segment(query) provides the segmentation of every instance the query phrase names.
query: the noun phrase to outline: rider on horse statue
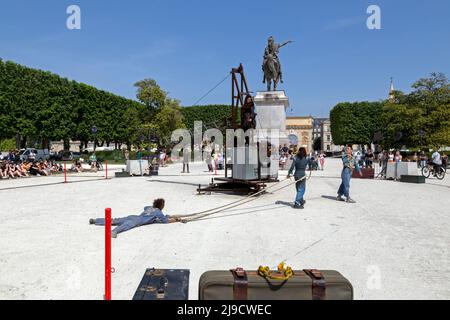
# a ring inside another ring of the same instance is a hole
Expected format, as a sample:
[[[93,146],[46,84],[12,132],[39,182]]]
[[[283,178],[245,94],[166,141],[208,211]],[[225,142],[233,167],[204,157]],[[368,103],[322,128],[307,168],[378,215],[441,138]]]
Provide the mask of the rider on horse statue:
[[[268,58],[271,58],[275,60],[278,65],[279,79],[283,84],[282,76],[281,65],[278,57],[279,49],[284,46],[292,42],[293,41],[287,41],[281,44],[279,44],[275,43],[274,39],[271,35],[268,40],[268,45],[265,50],[263,64],[262,63],[262,67],[264,74],[263,84],[264,83],[266,83],[266,77],[267,71],[265,68],[266,63]]]

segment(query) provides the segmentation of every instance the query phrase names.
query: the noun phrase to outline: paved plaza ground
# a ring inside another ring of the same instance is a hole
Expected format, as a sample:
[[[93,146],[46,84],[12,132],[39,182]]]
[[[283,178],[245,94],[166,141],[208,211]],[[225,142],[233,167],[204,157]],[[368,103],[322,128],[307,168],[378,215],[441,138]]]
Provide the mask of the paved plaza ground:
[[[295,197],[294,187],[263,196],[252,202],[200,221],[185,224],[151,225],[138,228],[119,235],[113,242],[113,266],[112,299],[131,299],[146,269],[150,267],[190,269],[190,299],[197,299],[198,281],[201,274],[208,270],[227,270],[238,266],[254,270],[260,265],[275,266],[284,259],[295,269],[310,268],[338,270],[353,283],[356,299],[450,299],[450,213],[450,178],[440,181],[431,178],[423,185],[386,181],[353,179],[350,193],[357,203],[351,204],[334,201],[340,181],[341,161],[328,158],[324,172],[315,172],[307,183],[306,210],[296,210],[287,206]],[[0,299],[102,299],[104,288],[104,228],[88,225],[89,218],[103,217],[105,207],[111,207],[115,217],[139,213],[157,197],[166,198],[165,214],[186,214],[219,206],[237,200],[241,196],[220,194],[197,195],[196,189],[199,183],[205,185],[212,179],[204,163],[192,164],[191,174],[180,175],[180,164],[160,169],[160,176],[93,180],[96,173],[69,177],[69,181],[83,181],[78,183],[60,184],[62,176],[0,181],[1,222],[0,227]]]

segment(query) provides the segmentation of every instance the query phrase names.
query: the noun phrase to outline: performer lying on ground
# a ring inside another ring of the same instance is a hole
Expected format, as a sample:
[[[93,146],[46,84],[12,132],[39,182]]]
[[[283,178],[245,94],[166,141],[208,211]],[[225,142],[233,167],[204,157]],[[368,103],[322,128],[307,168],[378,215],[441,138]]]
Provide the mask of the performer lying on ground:
[[[131,215],[127,217],[121,218],[112,219],[112,225],[118,226],[112,230],[111,235],[115,239],[119,233],[141,226],[156,223],[169,223],[180,222],[180,219],[177,217],[172,217],[168,215],[164,215],[162,211],[165,205],[165,199],[157,199],[153,201],[153,206],[148,206],[144,207],[144,211],[139,215]],[[90,224],[94,224],[100,226],[105,226],[105,218],[99,218],[97,219],[89,219]]]

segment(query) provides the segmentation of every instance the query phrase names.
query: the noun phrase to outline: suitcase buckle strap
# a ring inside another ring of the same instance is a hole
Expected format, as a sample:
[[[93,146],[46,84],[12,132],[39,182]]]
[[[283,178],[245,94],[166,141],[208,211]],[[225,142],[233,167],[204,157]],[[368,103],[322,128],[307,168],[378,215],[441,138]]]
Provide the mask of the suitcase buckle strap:
[[[247,300],[248,292],[247,293],[248,285],[248,279],[246,271],[242,268],[236,268],[229,271],[233,274],[234,279],[233,292],[234,300]]]
[[[326,296],[326,281],[323,275],[319,270],[315,269],[306,269],[302,270],[312,279],[312,299],[315,300],[325,300]]]

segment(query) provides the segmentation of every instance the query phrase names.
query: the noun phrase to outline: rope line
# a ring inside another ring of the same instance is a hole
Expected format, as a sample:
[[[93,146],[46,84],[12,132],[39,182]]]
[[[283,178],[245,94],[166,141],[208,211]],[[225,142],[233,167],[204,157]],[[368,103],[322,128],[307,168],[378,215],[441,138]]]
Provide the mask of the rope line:
[[[175,216],[172,217],[181,218],[180,221],[184,223],[201,219],[226,210],[237,207],[257,199],[256,196],[263,193],[268,191],[282,183],[287,180],[290,180],[290,178],[287,178],[265,189],[263,189],[242,199],[211,209],[198,212],[191,214]],[[286,185],[279,188],[271,191],[272,192],[277,192],[288,187],[297,182],[305,180],[310,180],[312,172],[310,171],[309,177],[305,176],[296,181],[292,181]]]
[[[219,86],[226,80],[231,76],[231,73],[229,74],[222,80],[216,85],[205,94],[199,99],[195,102],[193,106],[197,106],[197,104],[207,96]]]

